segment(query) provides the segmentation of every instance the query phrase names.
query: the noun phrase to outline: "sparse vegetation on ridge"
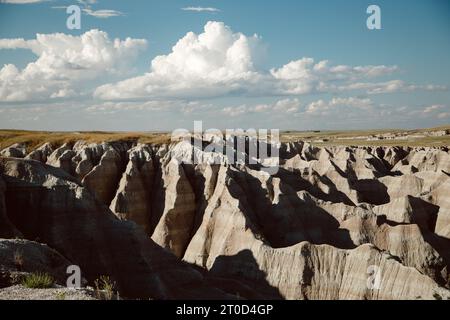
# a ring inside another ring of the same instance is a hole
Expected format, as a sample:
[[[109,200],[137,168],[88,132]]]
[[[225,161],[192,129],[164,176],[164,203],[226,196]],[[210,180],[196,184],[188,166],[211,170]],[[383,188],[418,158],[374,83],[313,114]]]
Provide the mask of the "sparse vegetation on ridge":
[[[413,147],[418,146],[450,146],[450,135],[417,137],[425,132],[444,130],[450,130],[450,126],[445,126],[427,129],[406,130],[396,129],[372,130],[328,131],[280,131],[280,140],[283,142],[300,141],[308,141],[317,146],[409,146]],[[65,143],[72,143],[82,140],[90,143],[94,143],[118,141],[130,141],[143,143],[160,145],[171,141],[171,134],[168,132],[102,132],[98,131],[88,132],[59,132],[37,131],[5,130],[0,130],[0,150],[17,143],[26,145],[28,153],[37,148],[45,143],[51,143],[55,148]],[[384,134],[408,134],[410,137],[403,139],[394,139],[366,140],[368,136],[382,135]]]
[[[56,147],[57,147],[65,143],[69,143],[82,140],[88,142],[96,143],[114,141],[134,141],[144,143],[161,144],[170,142],[170,134],[166,133],[157,133],[109,132],[57,132],[35,131],[5,130],[0,130],[0,150],[17,143],[20,144],[25,144],[27,148],[27,152],[30,152],[45,143],[50,143]]]
[[[101,277],[95,280],[95,291],[97,299],[104,300],[112,300],[116,294],[116,283],[113,281],[107,276],[101,276]]]
[[[49,288],[53,287],[53,286],[55,282],[52,276],[46,273],[38,272],[27,275],[23,278],[22,283],[23,286],[34,289],[38,288],[42,289]]]

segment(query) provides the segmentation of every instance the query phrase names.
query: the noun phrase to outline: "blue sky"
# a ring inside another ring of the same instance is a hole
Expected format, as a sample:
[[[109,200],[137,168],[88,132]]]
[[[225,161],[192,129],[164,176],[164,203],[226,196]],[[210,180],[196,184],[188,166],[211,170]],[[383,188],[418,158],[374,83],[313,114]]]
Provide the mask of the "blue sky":
[[[435,126],[450,123],[450,3],[446,0],[380,1],[350,0],[329,0],[307,1],[293,0],[271,1],[204,0],[176,1],[137,0],[129,1],[108,0],[86,1],[38,1],[26,4],[0,3],[0,70],[0,128],[64,130],[169,130],[182,127],[191,128],[194,120],[203,120],[206,127],[230,128],[241,127],[245,128],[256,127],[305,130],[314,129],[350,129],[396,127],[410,128]],[[215,48],[206,48],[200,37],[188,41],[173,58],[168,57],[177,41],[185,37],[189,31],[211,41],[220,41],[228,51],[234,44],[233,57],[216,58]],[[85,9],[81,30],[66,29],[67,14],[61,7],[76,4]],[[367,6],[377,4],[381,10],[382,30],[367,30]],[[117,39],[131,38],[131,44],[122,43],[119,49],[111,45]],[[99,10],[112,10],[112,16],[100,18],[95,13]],[[33,43],[37,33],[49,35],[43,43]],[[97,48],[83,47],[84,38],[92,39]],[[102,59],[93,58],[92,52],[105,52]],[[156,56],[162,56],[154,70],[150,68]],[[244,35],[244,44],[237,43],[240,34]],[[10,40],[22,38],[26,41],[20,44]],[[209,29],[204,31],[208,21],[214,21]],[[18,0],[0,0],[0,2],[25,2]],[[68,40],[57,33],[74,36]],[[66,68],[76,64],[79,71]],[[68,41],[72,47],[68,49],[62,45]],[[190,7],[201,8],[196,10],[182,10]],[[95,29],[102,33],[90,34]],[[112,43],[104,44],[105,37]]]

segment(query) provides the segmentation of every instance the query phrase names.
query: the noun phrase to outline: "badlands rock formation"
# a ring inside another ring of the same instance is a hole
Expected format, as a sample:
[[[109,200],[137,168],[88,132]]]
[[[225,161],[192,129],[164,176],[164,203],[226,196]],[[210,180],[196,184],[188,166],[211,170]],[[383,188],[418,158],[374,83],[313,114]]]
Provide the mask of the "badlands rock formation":
[[[11,286],[14,280],[22,275],[34,272],[47,273],[52,275],[59,283],[66,283],[66,269],[71,263],[65,258],[57,252],[45,245],[26,240],[2,239],[0,242],[0,288]]]
[[[448,148],[368,147],[330,147],[318,148],[303,142],[282,144],[279,149],[280,163],[277,173],[269,176],[260,165],[233,165],[227,156],[216,152],[204,152],[185,142],[159,146],[122,142],[91,144],[80,142],[58,146],[44,145],[36,150],[26,150],[25,146],[12,146],[4,150],[0,162],[0,238],[23,238],[45,244],[82,269],[84,277],[91,283],[102,274],[110,275],[118,284],[121,295],[130,298],[156,298],[165,299],[188,298],[310,299],[450,299],[450,156]],[[201,164],[192,164],[187,160],[203,157]]]

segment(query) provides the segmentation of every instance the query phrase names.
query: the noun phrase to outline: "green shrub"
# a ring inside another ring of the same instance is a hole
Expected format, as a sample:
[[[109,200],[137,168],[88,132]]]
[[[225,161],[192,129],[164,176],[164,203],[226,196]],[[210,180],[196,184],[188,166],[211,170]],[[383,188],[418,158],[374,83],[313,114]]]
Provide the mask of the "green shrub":
[[[111,280],[108,276],[101,276],[99,279],[95,280],[95,287],[96,295],[98,299],[112,300],[115,294],[116,286],[115,282]]]
[[[53,287],[55,281],[54,281],[53,277],[46,273],[42,273],[38,272],[39,273],[33,273],[26,276],[24,278],[22,281],[22,285],[28,288],[49,288]]]

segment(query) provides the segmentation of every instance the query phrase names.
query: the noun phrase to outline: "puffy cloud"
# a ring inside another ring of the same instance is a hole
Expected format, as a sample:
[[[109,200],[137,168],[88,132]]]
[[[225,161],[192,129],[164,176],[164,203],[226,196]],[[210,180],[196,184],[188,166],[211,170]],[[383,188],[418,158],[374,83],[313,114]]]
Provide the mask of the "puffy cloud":
[[[116,39],[110,40],[107,33],[97,30],[91,30],[79,36],[66,35],[62,33],[46,34],[37,34],[35,40],[13,39],[0,39],[0,49],[29,49],[38,57],[36,61],[29,63],[21,72],[13,65],[9,64],[0,69],[0,101],[21,101],[54,98],[61,98],[74,96],[76,91],[83,81],[95,79],[106,74],[112,74],[116,75],[123,74],[127,69],[128,62],[132,61],[140,50],[146,46],[146,40],[128,38],[124,40]]]
[[[346,65],[329,66],[329,61],[325,60],[315,63],[313,59],[309,58],[303,58],[303,59],[291,62],[278,70],[274,69],[270,70],[276,79],[289,80],[283,83],[285,93],[294,94],[302,94],[309,93],[313,91],[320,92],[329,92],[336,91],[335,87],[335,83],[345,83],[339,88],[343,91],[350,91],[360,89],[351,87],[354,82],[363,79],[369,79],[389,75],[398,70],[398,66],[386,66],[382,65],[376,66],[358,66],[354,67]]]
[[[302,59],[291,62],[278,69],[272,69],[271,73],[276,79],[291,80],[305,79],[312,80],[354,80],[364,78],[373,78],[391,74],[399,69],[397,66],[386,66],[382,65],[378,66],[358,66],[354,67],[345,65],[329,66],[329,61],[325,60],[315,63],[313,58],[302,58]]]
[[[271,74],[277,79],[287,80],[310,79],[312,75],[311,71],[314,64],[314,59],[310,58],[303,58],[296,61],[292,61],[289,63],[278,69],[272,69]]]
[[[387,88],[385,87],[393,84],[391,83],[378,84],[368,83],[357,83],[362,79],[369,79],[389,75],[397,71],[398,66],[386,66],[382,65],[376,66],[358,66],[354,67],[346,65],[330,66],[329,61],[325,60],[315,63],[314,59],[310,58],[302,58],[302,59],[291,62],[278,69],[271,69],[271,73],[274,78],[280,80],[280,92],[286,94],[299,95],[314,92],[330,92],[360,90],[365,90],[368,94],[372,91],[381,90],[380,85],[385,91],[393,92],[395,88]]]
[[[39,34],[33,40],[17,39],[0,39],[0,49],[15,49],[20,48],[30,50],[37,56],[37,60],[30,63],[22,70],[11,64],[4,65],[0,70],[0,101],[57,100],[84,95],[91,95],[95,86],[94,97],[106,100],[129,101],[188,101],[177,105],[185,113],[197,111],[201,106],[188,104],[192,100],[237,95],[247,96],[288,97],[272,104],[246,105],[216,109],[233,116],[248,112],[252,113],[275,112],[282,114],[310,114],[331,113],[341,108],[351,108],[355,110],[370,106],[370,99],[348,98],[336,98],[329,101],[320,100],[310,104],[302,113],[297,96],[313,93],[332,93],[351,92],[351,95],[408,92],[419,90],[446,90],[446,86],[409,84],[401,80],[385,80],[378,82],[372,79],[389,76],[399,70],[397,66],[374,65],[351,66],[331,64],[328,60],[317,61],[307,57],[292,61],[279,67],[266,70],[260,67],[260,61],[265,48],[260,37],[256,35],[249,36],[232,30],[222,22],[207,22],[200,34],[189,32],[176,43],[169,54],[155,57],[147,73],[120,81],[129,70],[128,64],[146,44],[145,40],[127,38],[111,40],[105,32],[94,29],[79,36],[74,36],[58,33],[45,35]],[[88,6],[95,1],[81,1]],[[202,104],[201,108],[206,108],[207,104]],[[106,81],[112,82],[98,86]]]
[[[256,35],[248,37],[240,33],[233,33],[231,29],[220,22],[208,22],[204,28],[204,32],[198,35],[192,32],[188,33],[176,43],[170,54],[158,56],[151,62],[151,71],[142,76],[129,79],[113,84],[104,85],[96,89],[95,96],[105,99],[117,99],[142,98],[158,96],[187,97],[211,96],[222,95],[238,91],[245,90],[245,86],[252,82],[257,82],[259,76],[255,69],[255,56],[259,46],[260,38]]]
[[[95,97],[106,100],[171,98],[185,99],[236,95],[259,96],[302,95],[312,93],[326,93],[359,91],[370,94],[398,92],[408,92],[418,90],[445,90],[447,87],[430,85],[410,85],[398,79],[379,83],[367,82],[378,77],[388,76],[399,70],[397,66],[373,65],[360,66],[332,65],[326,60],[316,62],[314,59],[306,57],[289,63],[278,68],[273,68],[268,72],[258,68],[264,45],[257,35],[249,36],[233,31],[222,22],[209,21],[205,26],[202,34],[189,32],[175,44],[171,53],[154,58],[149,72],[143,75],[98,87],[94,93]]]

